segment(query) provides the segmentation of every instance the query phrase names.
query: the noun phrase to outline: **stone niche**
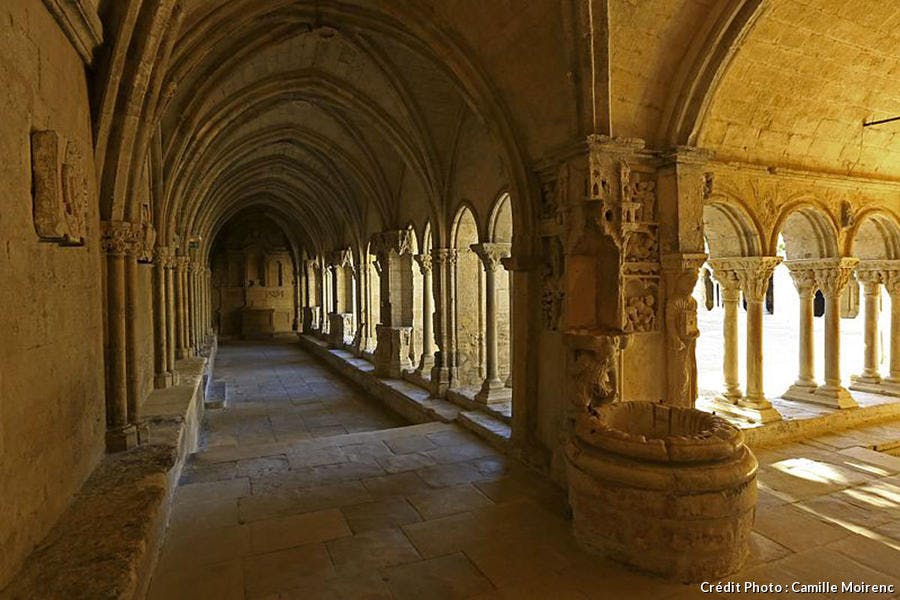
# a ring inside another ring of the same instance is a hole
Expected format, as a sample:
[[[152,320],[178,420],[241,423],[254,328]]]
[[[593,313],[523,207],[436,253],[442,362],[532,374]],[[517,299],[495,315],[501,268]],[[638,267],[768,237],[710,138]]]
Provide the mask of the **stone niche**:
[[[748,554],[751,531],[755,513],[757,460],[744,444],[742,432],[719,417],[689,408],[670,407],[647,402],[616,402],[576,416],[575,433],[567,448],[569,493],[576,537],[583,545],[633,567],[684,583],[713,580],[739,570]]]

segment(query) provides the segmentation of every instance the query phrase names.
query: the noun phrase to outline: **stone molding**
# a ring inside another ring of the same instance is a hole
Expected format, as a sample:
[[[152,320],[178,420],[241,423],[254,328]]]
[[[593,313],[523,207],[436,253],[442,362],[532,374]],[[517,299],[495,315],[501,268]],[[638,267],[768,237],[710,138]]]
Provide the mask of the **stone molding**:
[[[74,48],[79,54],[85,64],[90,65],[93,61],[94,50],[103,42],[103,27],[96,10],[88,0],[43,0],[43,4],[55,19]]]

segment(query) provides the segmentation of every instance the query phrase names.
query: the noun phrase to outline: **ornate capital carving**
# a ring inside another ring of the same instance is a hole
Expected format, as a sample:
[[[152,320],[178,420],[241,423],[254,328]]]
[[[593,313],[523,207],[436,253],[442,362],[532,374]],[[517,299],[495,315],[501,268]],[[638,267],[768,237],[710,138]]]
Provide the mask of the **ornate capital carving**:
[[[386,256],[391,253],[400,256],[411,253],[412,249],[412,233],[408,230],[402,229],[381,232],[374,234],[371,239],[371,252],[378,258],[383,255]]]
[[[432,263],[433,259],[429,251],[421,254],[416,255],[413,257],[420,269],[421,274],[424,275],[431,272],[432,268]]]
[[[782,259],[776,256],[755,256],[751,257],[740,257],[713,259],[709,261],[717,280],[724,289],[733,286],[736,281],[748,302],[762,302],[768,287],[769,281],[776,266],[781,263]]]
[[[123,256],[127,254],[133,254],[137,251],[139,243],[139,233],[132,223],[121,221],[104,221],[101,225],[102,232],[101,247],[106,254],[117,256]]]
[[[153,253],[153,262],[160,267],[165,268],[172,268],[174,265],[174,252],[172,248],[167,246],[155,246]]]
[[[483,243],[479,244],[474,244],[470,246],[471,250],[475,252],[481,260],[486,271],[495,271],[501,264],[501,260],[509,256],[510,252],[510,244],[506,243]]]
[[[432,250],[431,254],[432,260],[432,265],[435,269],[439,269],[446,265],[456,265],[458,258],[458,250],[455,248],[438,248]]]
[[[826,296],[831,295],[838,295],[843,291],[853,274],[853,270],[859,262],[859,258],[839,258],[837,259],[823,259],[823,264],[815,269],[817,285]]]
[[[801,297],[810,295],[816,291],[817,287],[815,277],[815,272],[802,262],[798,261],[785,261],[785,264],[788,268],[796,289]]]

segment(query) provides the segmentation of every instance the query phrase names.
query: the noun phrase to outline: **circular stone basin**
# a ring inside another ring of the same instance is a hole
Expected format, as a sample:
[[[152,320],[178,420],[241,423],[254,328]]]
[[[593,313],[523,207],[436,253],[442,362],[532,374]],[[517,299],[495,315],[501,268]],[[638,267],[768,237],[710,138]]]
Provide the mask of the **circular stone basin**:
[[[717,416],[694,409],[671,407],[645,402],[621,402],[598,409],[594,415],[583,414],[577,418],[574,440],[567,447],[568,479],[575,534],[584,545],[637,568],[686,583],[721,578],[739,569],[748,553],[756,499],[756,459],[745,445],[741,431]]]

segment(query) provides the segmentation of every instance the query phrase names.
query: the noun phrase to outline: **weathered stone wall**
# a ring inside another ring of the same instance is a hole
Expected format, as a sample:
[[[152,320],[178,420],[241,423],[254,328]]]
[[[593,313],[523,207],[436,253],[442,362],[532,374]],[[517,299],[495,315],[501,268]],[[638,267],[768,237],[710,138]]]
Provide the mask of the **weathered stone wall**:
[[[49,13],[35,0],[5,0],[0,7],[0,115],[0,202],[3,214],[0,220],[0,333],[0,508],[0,589],[4,586],[31,548],[45,535],[99,459],[103,449],[104,419],[104,383],[101,260],[89,109],[83,62]],[[73,141],[82,157],[72,162],[80,186],[86,185],[86,245],[69,247],[55,242],[40,242],[33,221],[30,134],[36,130],[56,130],[63,154],[67,143]]]

